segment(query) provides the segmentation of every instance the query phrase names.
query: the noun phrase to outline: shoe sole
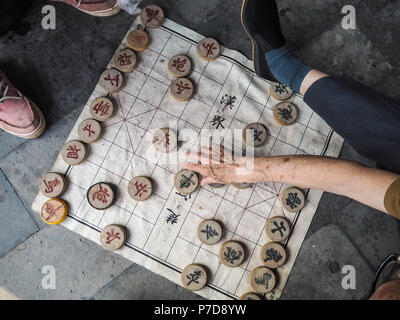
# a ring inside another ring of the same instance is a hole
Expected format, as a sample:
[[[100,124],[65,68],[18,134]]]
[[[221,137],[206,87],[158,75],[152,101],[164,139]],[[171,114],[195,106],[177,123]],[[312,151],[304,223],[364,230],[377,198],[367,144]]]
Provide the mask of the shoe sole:
[[[46,122],[43,114],[39,108],[35,105],[32,103],[31,107],[39,114],[40,120],[39,125],[35,130],[30,133],[23,135],[17,134],[4,129],[3,130],[15,136],[25,139],[31,139],[38,138],[44,131],[46,127]]]
[[[102,17],[112,16],[120,12],[121,8],[116,5],[115,7],[108,11],[100,12],[93,12],[81,9],[77,7],[75,8],[82,12],[93,16]]]
[[[250,34],[245,24],[243,16],[245,7],[247,0],[243,0],[242,2],[241,13],[241,21],[243,28],[250,39],[252,44],[252,54],[253,66],[256,73],[256,74],[260,74],[260,68],[257,64],[256,66],[255,52],[255,48],[256,44],[254,39],[253,38]]]
[[[259,56],[260,52],[260,49],[255,40],[251,35],[246,26],[243,15],[244,15],[244,10],[246,9],[246,5],[248,0],[243,0],[242,2],[241,13],[241,21],[243,28],[247,34],[251,41],[252,45],[252,54],[253,66],[256,74],[260,77],[269,81],[274,82],[278,82],[277,81],[270,70],[268,65],[266,61],[265,62],[266,66],[265,67],[269,70],[269,74],[268,75],[264,75],[261,71],[260,60]],[[266,53],[262,53],[263,56]]]
[[[39,108],[35,105],[33,105],[33,108],[35,108],[35,111],[38,112],[40,119],[40,124],[38,128],[31,134],[25,137],[23,137],[21,138],[32,139],[37,138],[42,135],[46,128],[46,122],[43,114]]]
[[[255,71],[257,75],[261,74],[259,63],[260,60],[258,56],[258,48],[257,43],[250,34],[250,33],[247,29],[246,24],[244,21],[243,14],[246,4],[247,0],[243,0],[242,4],[242,8],[240,13],[240,17],[244,31],[246,31],[248,37],[250,38],[251,42],[251,56],[253,60],[253,64],[254,70]]]

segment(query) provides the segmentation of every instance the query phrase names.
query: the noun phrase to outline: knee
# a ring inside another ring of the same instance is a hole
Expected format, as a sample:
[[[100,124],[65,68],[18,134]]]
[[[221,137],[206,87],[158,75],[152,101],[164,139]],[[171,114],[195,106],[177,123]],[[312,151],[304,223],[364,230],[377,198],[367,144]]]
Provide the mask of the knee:
[[[370,300],[400,300],[400,279],[398,280],[393,280],[385,283],[380,286],[370,298]]]

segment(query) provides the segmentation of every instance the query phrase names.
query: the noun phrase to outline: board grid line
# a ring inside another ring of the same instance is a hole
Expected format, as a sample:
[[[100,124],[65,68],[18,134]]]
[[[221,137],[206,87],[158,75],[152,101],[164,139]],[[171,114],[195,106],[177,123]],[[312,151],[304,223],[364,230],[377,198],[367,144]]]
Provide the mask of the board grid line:
[[[158,57],[154,63],[151,70],[143,83],[139,93],[138,92],[137,96],[129,95],[135,98],[135,99],[125,117],[124,109],[120,100],[119,96],[117,95],[121,108],[121,112],[124,117],[122,120],[112,124],[109,126],[117,125],[121,124],[115,137],[110,141],[104,138],[103,139],[108,142],[111,143],[100,165],[97,164],[88,160],[90,162],[94,165],[98,167],[98,169],[92,181],[93,184],[99,173],[100,169],[106,170],[120,178],[118,186],[120,185],[123,180],[128,181],[125,177],[127,171],[129,167],[129,164],[126,168],[124,173],[122,177],[109,170],[103,166],[106,159],[111,149],[115,145],[129,152],[127,149],[122,147],[115,143],[116,140],[119,135],[122,128],[124,124],[131,144],[133,157],[130,161],[130,163],[133,161],[134,157],[138,157],[144,160],[144,161],[151,162],[149,159],[144,158],[137,154],[138,149],[142,143],[145,136],[155,116],[159,110],[168,113],[164,110],[160,109],[160,105],[151,110],[143,113],[147,113],[155,110],[155,111],[146,129],[144,129],[145,132],[141,140],[135,149],[133,145],[127,122],[134,126],[138,126],[128,121],[133,118],[140,115],[136,115],[129,118],[128,117],[134,105],[137,100],[141,100],[139,97],[140,93],[148,79],[152,77],[150,75],[161,56],[163,56],[160,52]],[[235,235],[255,244],[253,252],[258,245],[259,241],[255,243],[248,239],[240,235],[236,234],[237,229],[244,214],[247,210],[261,217],[260,215],[251,211],[250,208],[260,204],[261,203],[273,199],[274,197],[253,205],[249,207],[248,205],[256,188],[259,187],[262,189],[272,193],[270,190],[265,189],[257,184],[254,184],[253,189],[245,207],[241,207],[236,203],[225,198],[229,188],[229,185],[224,192],[223,196],[216,194],[215,195],[221,198],[221,200],[214,214],[214,218],[215,217],[221,205],[224,200],[236,205],[243,209],[239,222],[238,222],[234,232],[232,234],[232,239]],[[230,74],[235,63],[234,59],[222,55],[221,57],[229,60],[233,60],[230,70],[228,74],[225,79],[224,83],[222,84],[215,80],[207,77],[203,74],[208,66],[204,67],[203,71],[197,83],[199,83],[202,77],[207,78],[221,85],[219,92],[214,100],[213,106],[211,106],[210,111],[206,119],[208,118],[216,104],[224,86],[229,77],[229,73]],[[245,92],[242,97],[241,101],[237,107],[234,114],[230,120],[229,128],[234,120],[238,121],[243,122],[235,117],[245,97],[249,99],[252,98],[246,95],[246,94],[255,76],[253,71],[244,66],[240,63],[236,61],[236,65],[245,68],[249,71],[253,73],[252,77],[249,81],[249,84]],[[185,222],[189,215],[190,214],[197,214],[192,212],[192,208],[196,201],[199,193],[202,188],[199,188],[196,194],[181,226],[174,240],[174,244],[178,237],[179,238],[190,243],[188,240],[181,237],[180,233]],[[163,200],[166,200],[156,220],[154,223],[146,221],[154,225],[153,226],[152,230],[147,239],[145,244],[141,250],[147,251],[144,249],[152,233],[157,222],[160,218],[160,216],[164,209],[167,202],[170,198],[172,193],[174,189],[171,188],[167,199],[160,196]],[[309,127],[313,114],[312,112],[306,126],[301,123],[300,124],[305,127],[305,131],[298,146],[297,147],[296,152],[304,150],[299,149],[302,142],[305,134],[308,129],[312,130],[319,134],[328,138],[332,136],[332,129],[329,136],[327,136]],[[269,153],[270,155],[277,141],[280,141],[282,143],[287,144],[295,148],[295,146],[285,142],[278,139],[280,133],[283,127],[280,127],[277,137],[272,137],[275,139],[274,144]],[[155,169],[159,166],[164,170],[173,173],[173,172],[159,164],[161,157],[159,157],[153,169],[152,174],[154,174]],[[178,119],[177,124],[178,126],[179,121],[185,121],[181,118],[184,113],[189,102],[186,102],[184,110],[178,118],[176,115],[170,114],[170,115]],[[223,293],[232,298],[236,298],[235,295],[227,294],[227,291],[222,288],[218,288],[218,291]],[[131,217],[135,214],[136,205],[132,212],[118,206],[122,210],[132,214],[127,223],[128,224]],[[200,245],[200,247],[192,243],[190,244],[194,245],[198,247],[194,260],[196,260],[197,256],[201,249],[208,251]],[[270,95],[264,105],[259,119],[261,119],[262,114],[268,106],[267,107]],[[170,35],[165,43],[163,49],[162,48],[161,53],[171,38],[172,33],[176,35],[174,31],[172,30]],[[73,168],[70,166],[66,169],[65,175],[71,174]],[[103,218],[107,210],[103,214],[103,215],[96,227],[98,232],[101,230],[97,226],[100,225]],[[75,215],[70,215],[78,219],[75,221],[81,222],[86,221],[82,219]],[[167,261],[173,247],[173,244],[172,246],[166,258],[165,257],[165,262]],[[77,210],[76,211],[78,212],[85,198],[84,196]],[[168,92],[168,89],[164,95],[160,102],[161,105],[165,97]],[[236,288],[235,292],[236,293],[241,282],[240,280]],[[243,271],[242,278],[247,270],[247,266]],[[325,141],[326,148],[329,144],[329,141]],[[180,272],[181,268],[176,268],[175,271]],[[79,189],[86,190],[80,186],[76,185]],[[163,83],[157,79],[153,78],[153,80]],[[191,46],[197,43],[192,41]],[[152,105],[148,102],[142,101],[149,105]],[[166,29],[171,30],[164,26],[162,29]],[[195,125],[189,122],[193,127],[196,127]],[[215,272],[213,279],[213,281],[217,273]],[[203,100],[198,100],[204,103],[207,105]],[[321,154],[325,153],[325,147],[324,150]],[[196,138],[199,139],[199,133]],[[204,188],[204,190],[210,192],[210,191]],[[129,93],[122,90],[125,93],[129,94]],[[248,264],[250,263],[250,255]],[[189,47],[188,52],[189,52],[191,47]],[[196,129],[203,129],[198,127]],[[299,217],[297,213],[296,218]],[[135,245],[127,243],[132,246]],[[147,253],[151,256],[150,252]],[[271,209],[272,210],[274,206],[272,206]],[[272,213],[270,211],[269,215]],[[146,220],[141,217],[143,220]],[[262,235],[262,232],[259,239]],[[203,126],[204,129],[204,123]]]

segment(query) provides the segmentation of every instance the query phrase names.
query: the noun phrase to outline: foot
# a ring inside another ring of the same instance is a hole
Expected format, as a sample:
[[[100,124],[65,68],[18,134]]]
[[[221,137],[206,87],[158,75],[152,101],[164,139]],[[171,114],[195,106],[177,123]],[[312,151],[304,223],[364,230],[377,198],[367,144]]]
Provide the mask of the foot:
[[[271,81],[277,81],[273,75],[265,59],[265,54],[272,49],[276,49],[284,46],[286,42],[284,38],[281,30],[278,11],[275,0],[243,0],[241,16],[242,24],[245,30],[249,36],[252,42],[252,53],[255,71],[257,75]]]
[[[44,117],[40,110],[26,97],[21,94],[11,83],[6,77],[5,74],[0,71],[0,128],[9,133],[22,138],[29,139],[36,138],[41,135],[44,130],[46,125]]]
[[[115,15],[120,11],[120,7],[118,7],[117,0],[54,0],[52,1],[62,2],[71,5],[77,9],[83,12],[94,16],[98,16],[102,17]]]

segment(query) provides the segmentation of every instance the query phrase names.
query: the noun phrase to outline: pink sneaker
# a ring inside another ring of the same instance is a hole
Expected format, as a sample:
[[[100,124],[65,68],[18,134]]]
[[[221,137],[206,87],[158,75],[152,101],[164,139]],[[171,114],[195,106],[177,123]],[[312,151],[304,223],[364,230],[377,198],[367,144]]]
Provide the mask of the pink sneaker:
[[[42,134],[46,126],[46,122],[42,113],[37,106],[36,106],[26,97],[21,94],[11,83],[6,77],[4,73],[0,71],[0,128],[9,133],[22,138],[29,139],[36,138]]]
[[[99,16],[101,17],[114,15],[118,13],[121,9],[117,4],[117,0],[52,0],[54,1],[63,2],[73,6],[77,9],[85,13],[95,16]]]

